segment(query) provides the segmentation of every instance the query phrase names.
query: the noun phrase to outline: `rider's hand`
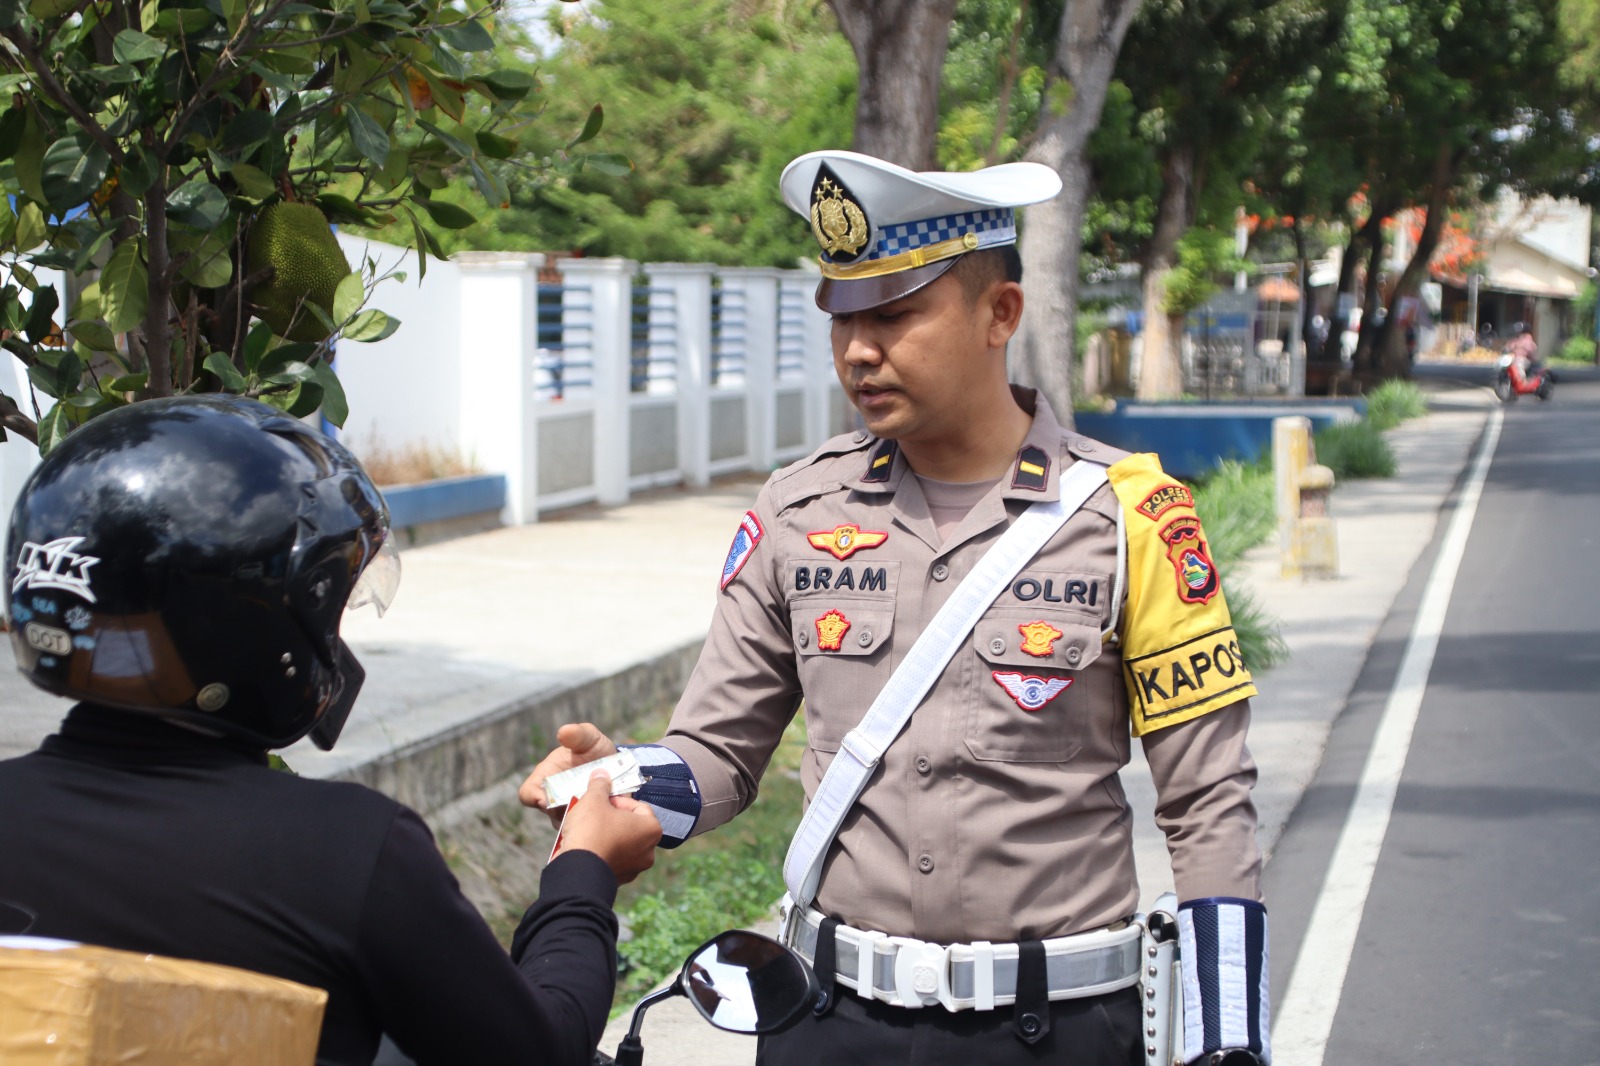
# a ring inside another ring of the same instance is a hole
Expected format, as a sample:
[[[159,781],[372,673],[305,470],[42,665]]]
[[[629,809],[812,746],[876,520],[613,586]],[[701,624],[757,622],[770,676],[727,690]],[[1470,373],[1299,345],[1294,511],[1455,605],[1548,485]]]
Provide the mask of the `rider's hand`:
[[[629,882],[654,864],[656,846],[662,835],[661,826],[650,806],[625,796],[610,796],[610,777],[602,771],[596,771],[591,777],[587,791],[568,808],[561,830],[563,850],[586,850],[596,853],[610,866],[620,884]]]
[[[518,797],[523,805],[545,810],[553,826],[560,826],[563,812],[549,810],[543,783],[551,775],[616,753],[617,746],[595,726],[589,723],[569,723],[560,727],[557,734],[558,746],[537,764],[519,788]]]

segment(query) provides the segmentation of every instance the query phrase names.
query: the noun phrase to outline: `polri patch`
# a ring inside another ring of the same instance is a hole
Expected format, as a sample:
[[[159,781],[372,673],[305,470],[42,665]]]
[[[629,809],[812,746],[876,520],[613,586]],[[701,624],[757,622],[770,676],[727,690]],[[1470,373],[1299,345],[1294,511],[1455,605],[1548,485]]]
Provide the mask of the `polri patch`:
[[[841,649],[844,635],[852,624],[838,609],[831,609],[815,620],[818,636],[818,651],[837,651]]]
[[[1174,567],[1180,599],[1187,603],[1204,604],[1216,595],[1221,586],[1215,565],[1209,555],[1198,517],[1184,516],[1175,519],[1160,531],[1160,537],[1168,545],[1167,555]]]
[[[1191,492],[1187,487],[1180,484],[1173,483],[1159,487],[1137,506],[1137,510],[1151,520],[1157,520],[1161,514],[1173,507],[1178,506],[1194,507],[1194,500]]]
[[[1036,446],[1028,445],[1020,450],[1012,483],[1013,487],[1041,491],[1047,487],[1050,458],[1044,450]]]
[[[843,561],[859,550],[874,548],[884,543],[888,538],[887,531],[864,531],[854,524],[841,524],[832,530],[807,533],[807,538],[812,547],[831,553],[835,558]]]
[[[1072,684],[1072,678],[1046,678],[1014,672],[993,671],[992,675],[995,681],[1000,684],[1022,709],[1031,712],[1037,712]]]
[[[742,519],[734,538],[725,562],[720,583],[720,589],[726,589],[741,570],[764,536],[764,529],[753,511],[747,511]]]
[[[1017,626],[1024,639],[1019,649],[1027,654],[1037,657],[1048,657],[1053,654],[1053,643],[1064,635],[1062,631],[1042,620]]]

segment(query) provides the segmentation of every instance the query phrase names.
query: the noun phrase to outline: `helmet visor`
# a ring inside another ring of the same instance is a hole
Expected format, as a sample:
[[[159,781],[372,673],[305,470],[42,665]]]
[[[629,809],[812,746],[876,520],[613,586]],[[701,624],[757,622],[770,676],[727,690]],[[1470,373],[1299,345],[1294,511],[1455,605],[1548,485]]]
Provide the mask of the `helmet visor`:
[[[392,536],[385,536],[381,544],[359,576],[346,603],[346,613],[371,604],[375,609],[378,616],[382,617],[394,599],[401,579],[401,558]]]

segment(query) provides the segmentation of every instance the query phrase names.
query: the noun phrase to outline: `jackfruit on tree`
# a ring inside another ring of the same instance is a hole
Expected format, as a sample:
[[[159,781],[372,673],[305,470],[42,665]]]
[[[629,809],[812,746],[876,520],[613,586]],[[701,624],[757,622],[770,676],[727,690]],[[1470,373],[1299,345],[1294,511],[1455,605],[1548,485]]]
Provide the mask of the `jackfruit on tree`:
[[[259,317],[279,336],[292,341],[318,342],[326,339],[330,331],[305,304],[314,303],[331,316],[337,286],[352,270],[325,217],[314,205],[281,201],[261,211],[251,228],[247,249],[248,271],[253,274],[270,265],[274,269],[271,278],[254,289],[251,300],[259,306]]]

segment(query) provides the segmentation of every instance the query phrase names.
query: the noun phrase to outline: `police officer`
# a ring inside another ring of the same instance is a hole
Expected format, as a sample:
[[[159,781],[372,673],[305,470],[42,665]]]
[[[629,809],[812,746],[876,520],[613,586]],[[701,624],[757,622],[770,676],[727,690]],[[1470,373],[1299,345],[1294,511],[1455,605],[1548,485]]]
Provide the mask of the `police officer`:
[[[760,1063],[1144,1063],[1157,1020],[1142,994],[1130,812],[1117,776],[1139,736],[1158,790],[1157,820],[1167,835],[1178,893],[1187,1013],[1179,1053],[1186,1062],[1267,1061],[1267,951],[1251,790],[1257,772],[1245,744],[1252,684],[1189,490],[1163,473],[1154,455],[1129,455],[1066,430],[1041,395],[1007,384],[1004,353],[1024,307],[1014,208],[1056,196],[1061,182],[1047,167],[1015,163],[971,173],[917,173],[856,153],[829,150],[797,158],[780,179],[785,201],[809,222],[820,249],[817,304],[831,314],[835,370],[865,426],[772,476],[740,524],[722,572],[720,599],[704,651],[661,743],[633,749],[651,779],[640,792],[661,814],[666,846],[726,822],[749,804],[786,724],[803,703],[808,744],[801,770],[809,808],[785,872],[791,891],[785,930],[833,991],[810,1018],[761,1042]],[[615,750],[593,725],[569,724],[521,789],[524,802],[543,805],[543,776]],[[1055,513],[1048,539],[1001,567],[1012,532]],[[857,764],[867,781],[857,796],[831,786],[835,769]],[[971,600],[976,620],[949,627],[942,612]],[[817,852],[814,900],[796,853]],[[898,701],[887,740],[868,724]],[[813,814],[843,813],[808,844]]]
[[[421,818],[398,803],[356,784],[310,780],[268,768],[268,752],[308,735],[325,750],[335,743],[365,675],[338,633],[343,611],[367,602],[386,607],[400,576],[383,499],[355,459],[335,442],[273,408],[245,399],[192,397],[139,403],[92,420],[52,450],[25,484],[10,521],[3,587],[17,665],[38,687],[79,701],[38,751],[0,764],[0,897],[32,912],[32,934],[235,966],[328,990],[318,1063],[371,1064],[385,1032],[418,1063],[590,1063],[613,995],[616,924],[611,909],[617,884],[651,865],[660,828],[646,805],[612,800],[602,774],[568,816],[563,852],[543,872],[540,897],[521,920],[509,957],[455,883]]]

